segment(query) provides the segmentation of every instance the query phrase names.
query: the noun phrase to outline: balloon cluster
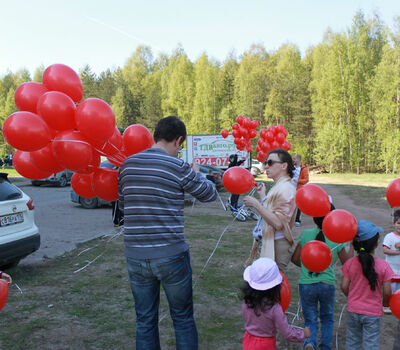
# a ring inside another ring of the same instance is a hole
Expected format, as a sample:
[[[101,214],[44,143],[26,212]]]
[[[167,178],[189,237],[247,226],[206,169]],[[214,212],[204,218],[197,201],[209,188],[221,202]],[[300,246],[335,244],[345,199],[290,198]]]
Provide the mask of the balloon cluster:
[[[288,151],[291,149],[291,144],[286,139],[288,132],[282,124],[279,124],[275,126],[269,126],[268,129],[260,129],[260,137],[258,140],[256,149],[257,153],[257,158],[260,162],[264,162],[269,152],[274,149],[282,148]]]
[[[234,138],[234,142],[236,146],[239,151],[246,149],[247,152],[251,152],[252,150],[251,140],[257,136],[257,131],[255,130],[259,124],[257,120],[251,120],[240,115],[236,119],[237,123],[232,124],[232,134]],[[225,138],[230,134],[226,128],[221,131],[221,135]]]
[[[61,64],[55,64],[48,67],[43,73],[42,84],[34,82],[26,82],[19,86],[15,93],[15,103],[19,110],[7,117],[3,125],[3,133],[7,142],[17,150],[14,155],[13,160],[14,167],[22,176],[32,179],[42,179],[68,168],[75,172],[71,181],[72,187],[79,195],[90,198],[97,196],[109,202],[118,199],[117,181],[118,171],[110,167],[99,168],[101,156],[105,156],[112,164],[120,166],[126,157],[151,147],[154,139],[148,129],[141,125],[132,125],[128,127],[122,136],[116,125],[115,117],[112,108],[104,101],[97,98],[88,98],[76,105],[83,97],[83,85],[77,73],[68,66]]]

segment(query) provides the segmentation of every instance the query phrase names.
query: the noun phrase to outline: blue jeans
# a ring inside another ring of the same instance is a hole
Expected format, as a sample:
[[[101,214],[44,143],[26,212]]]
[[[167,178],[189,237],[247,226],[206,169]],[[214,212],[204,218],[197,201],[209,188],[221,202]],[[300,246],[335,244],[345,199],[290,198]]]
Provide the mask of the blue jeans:
[[[311,284],[299,284],[299,289],[302,309],[306,327],[310,327],[311,337],[305,340],[305,345],[311,343],[317,350],[318,336],[318,330],[319,326],[318,321],[318,315],[321,323],[321,328],[320,349],[325,350],[331,349],[332,336],[334,323],[334,308],[335,286],[333,285],[322,283],[315,283]],[[318,303],[319,305],[319,312],[318,309]]]
[[[362,350],[362,346],[364,350],[375,350],[379,349],[379,344],[380,330],[382,317],[378,316],[372,316],[360,314],[349,312],[347,312],[346,323],[346,350]]]
[[[136,350],[159,350],[160,346],[158,326],[158,314],[160,294],[160,282],[161,282],[169,303],[170,313],[174,325],[176,341],[176,348],[180,350],[198,350],[198,338],[196,326],[193,314],[192,283],[192,270],[190,264],[190,259],[189,252],[187,251],[178,255],[159,259],[139,259],[127,258],[127,264],[130,283],[135,302],[135,306],[137,319],[136,334]]]

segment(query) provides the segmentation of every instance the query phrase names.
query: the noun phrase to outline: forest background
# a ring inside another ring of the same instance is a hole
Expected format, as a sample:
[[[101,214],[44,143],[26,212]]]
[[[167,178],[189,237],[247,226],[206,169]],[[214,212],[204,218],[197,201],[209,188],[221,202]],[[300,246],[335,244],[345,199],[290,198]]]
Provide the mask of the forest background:
[[[400,169],[400,15],[391,31],[376,14],[367,18],[362,12],[356,12],[351,25],[344,32],[337,32],[327,29],[320,44],[308,48],[303,58],[296,44],[285,43],[276,51],[268,52],[262,44],[254,44],[238,58],[233,52],[221,63],[204,53],[194,63],[189,59],[182,46],[178,46],[171,55],[160,54],[155,58],[150,46],[138,46],[124,66],[112,70],[108,69],[96,75],[88,64],[79,71],[84,87],[84,98],[97,97],[109,103],[114,111],[118,127],[123,128],[136,123],[146,125],[152,132],[159,118],[169,115],[177,115],[186,123],[189,134],[218,133],[226,127],[229,131],[238,114],[260,121],[261,127],[282,123],[289,131],[288,139],[293,145],[291,152],[302,154],[305,164],[322,166],[329,172],[377,172],[396,173]],[[15,72],[9,72],[0,78],[0,120],[2,124],[10,113],[17,111],[14,100],[15,89],[24,82],[32,80],[40,82],[45,67],[39,66],[32,75],[25,69]],[[0,154],[2,158],[13,151],[0,134]]]

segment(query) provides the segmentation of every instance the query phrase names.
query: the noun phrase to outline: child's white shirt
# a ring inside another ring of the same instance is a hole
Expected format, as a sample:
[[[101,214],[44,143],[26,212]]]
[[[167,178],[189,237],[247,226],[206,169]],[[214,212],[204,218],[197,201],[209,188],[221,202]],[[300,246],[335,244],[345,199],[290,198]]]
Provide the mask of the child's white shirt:
[[[396,243],[400,243],[400,235],[398,235],[393,232],[387,234],[384,238],[382,245],[392,250],[400,250],[400,249],[395,247]],[[400,275],[400,255],[389,255],[385,254],[386,260],[392,268],[395,274]]]

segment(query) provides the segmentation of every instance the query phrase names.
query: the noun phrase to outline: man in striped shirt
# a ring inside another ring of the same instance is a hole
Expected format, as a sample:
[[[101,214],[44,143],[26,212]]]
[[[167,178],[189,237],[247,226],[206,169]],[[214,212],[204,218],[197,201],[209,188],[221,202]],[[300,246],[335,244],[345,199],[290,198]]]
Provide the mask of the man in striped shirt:
[[[177,349],[198,349],[197,331],[193,315],[192,282],[192,272],[190,264],[189,247],[184,238],[184,192],[188,192],[200,201],[206,202],[216,200],[217,194],[214,184],[198,173],[189,165],[176,157],[186,137],[186,127],[180,119],[174,116],[169,116],[159,121],[154,132],[154,144],[151,148],[127,158],[121,167],[119,173],[119,205],[124,215],[124,239],[129,278],[134,299],[137,318],[136,337],[136,350],[160,349],[158,326],[158,314],[160,287],[160,281],[166,293],[174,326]]]

